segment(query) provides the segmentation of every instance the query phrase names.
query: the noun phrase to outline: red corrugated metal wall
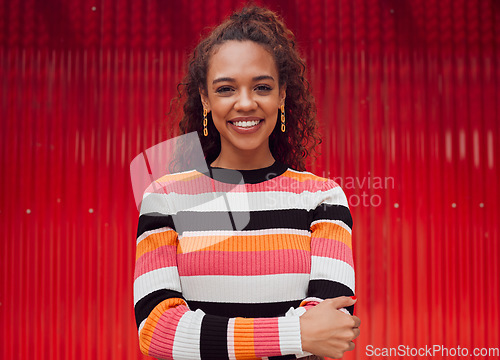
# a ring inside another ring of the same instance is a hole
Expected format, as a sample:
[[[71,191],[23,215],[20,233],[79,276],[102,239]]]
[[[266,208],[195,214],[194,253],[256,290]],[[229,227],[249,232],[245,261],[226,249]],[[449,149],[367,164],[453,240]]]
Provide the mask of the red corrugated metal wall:
[[[280,12],[297,36],[307,62],[324,136],[322,156],[309,170],[338,179],[348,195],[354,219],[353,235],[358,295],[357,314],[362,319],[362,333],[348,359],[366,359],[371,345],[379,349],[404,345],[413,348],[440,345],[452,348],[499,347],[499,220],[500,134],[500,2],[492,0],[388,0],[280,1],[258,1]],[[182,75],[185,56],[206,26],[214,25],[242,2],[226,0],[187,1],[13,0],[0,3],[1,184],[0,217],[2,223],[0,305],[0,358],[6,359],[141,359],[133,314],[132,288],[137,217],[129,176],[129,162],[141,151],[167,139],[169,102]]]

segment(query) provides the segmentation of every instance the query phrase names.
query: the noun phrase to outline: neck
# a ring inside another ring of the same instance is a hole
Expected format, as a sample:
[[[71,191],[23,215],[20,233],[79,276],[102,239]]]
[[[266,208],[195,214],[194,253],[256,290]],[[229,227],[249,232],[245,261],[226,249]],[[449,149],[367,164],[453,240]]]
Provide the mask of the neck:
[[[248,170],[264,168],[272,165],[275,161],[275,160],[270,151],[269,147],[260,150],[258,149],[248,151],[237,149],[232,149],[229,151],[222,149],[219,155],[210,165],[213,167],[218,167],[239,170]]]

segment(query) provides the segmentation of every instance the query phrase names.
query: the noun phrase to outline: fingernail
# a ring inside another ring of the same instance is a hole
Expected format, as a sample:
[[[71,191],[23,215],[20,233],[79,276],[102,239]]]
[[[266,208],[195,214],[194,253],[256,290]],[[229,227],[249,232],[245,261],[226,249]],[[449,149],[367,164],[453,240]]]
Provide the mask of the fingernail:
[[[352,299],[355,300],[358,298],[354,295],[355,296],[351,296]]]

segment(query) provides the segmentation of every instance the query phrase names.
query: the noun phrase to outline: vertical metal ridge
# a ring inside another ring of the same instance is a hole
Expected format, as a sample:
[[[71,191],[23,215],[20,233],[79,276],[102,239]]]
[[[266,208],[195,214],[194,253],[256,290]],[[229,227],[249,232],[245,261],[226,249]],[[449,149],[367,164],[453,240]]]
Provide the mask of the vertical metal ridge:
[[[323,145],[321,158],[308,164],[314,173],[336,179],[347,194],[354,221],[353,236],[358,301],[356,312],[364,324],[354,352],[345,355],[346,359],[366,359],[366,346],[382,347],[440,345],[450,347],[498,347],[500,334],[491,319],[500,319],[499,218],[500,66],[499,7],[490,1],[413,0],[405,1],[357,0],[284,2],[272,0],[256,2],[280,11],[295,33],[317,104]],[[166,139],[168,131],[178,132],[169,108],[185,70],[188,53],[205,30],[245,3],[241,1],[143,2],[122,1],[92,4],[78,0],[60,3],[12,0],[0,6],[0,160],[2,167],[0,214],[4,231],[0,265],[0,357],[8,359],[143,359],[138,347],[133,308],[132,288],[137,218],[129,177],[129,163],[137,153]],[[373,185],[377,178],[390,184]]]

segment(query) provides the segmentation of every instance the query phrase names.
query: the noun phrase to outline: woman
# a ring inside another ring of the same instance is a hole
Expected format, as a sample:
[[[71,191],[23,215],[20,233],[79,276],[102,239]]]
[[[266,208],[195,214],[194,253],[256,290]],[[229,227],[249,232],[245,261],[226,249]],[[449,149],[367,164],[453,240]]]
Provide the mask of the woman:
[[[304,160],[317,143],[314,103],[304,76],[304,64],[294,48],[293,35],[272,11],[253,6],[234,14],[199,43],[192,56],[184,83],[184,116],[179,125],[183,133],[198,131],[209,171],[198,169],[167,175],[159,179],[147,190],[143,199],[139,221],[134,289],[135,310],[141,349],[145,354],[166,359],[207,359],[298,358],[313,355],[340,358],[344,352],[354,348],[353,340],[359,335],[359,319],[351,314],[355,301],[351,238],[352,221],[344,192],[335,182],[304,171]]]

